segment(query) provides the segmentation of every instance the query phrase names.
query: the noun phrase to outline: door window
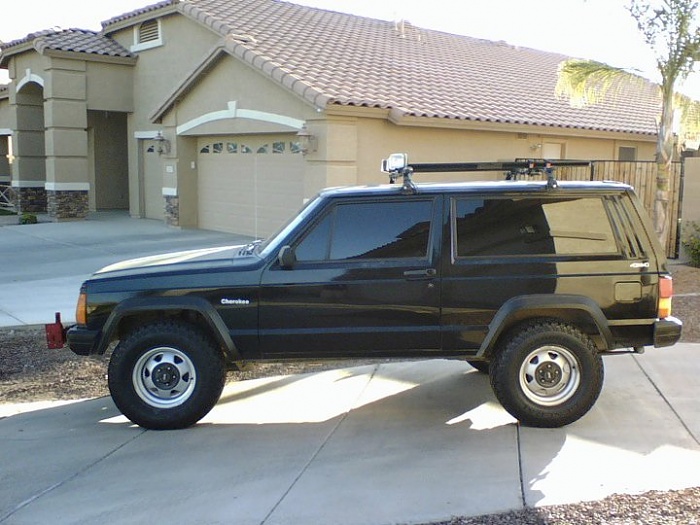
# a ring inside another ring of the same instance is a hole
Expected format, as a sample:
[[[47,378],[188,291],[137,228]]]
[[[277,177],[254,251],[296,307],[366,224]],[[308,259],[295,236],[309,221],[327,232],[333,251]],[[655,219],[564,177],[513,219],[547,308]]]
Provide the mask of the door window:
[[[433,202],[432,200],[424,200],[344,203],[334,206],[310,231],[301,241],[296,248],[297,261],[386,259],[409,258],[427,258]]]

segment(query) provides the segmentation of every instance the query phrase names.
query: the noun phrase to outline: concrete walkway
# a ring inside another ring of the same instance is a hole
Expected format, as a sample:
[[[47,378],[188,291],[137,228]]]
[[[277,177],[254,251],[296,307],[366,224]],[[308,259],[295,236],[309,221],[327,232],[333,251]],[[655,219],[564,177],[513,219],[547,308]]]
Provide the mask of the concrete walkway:
[[[668,349],[651,349],[644,355],[606,358],[606,383],[598,403],[585,418],[561,430],[520,428],[496,402],[486,378],[464,363],[444,360],[398,362],[301,375],[260,379],[229,384],[216,408],[194,428],[179,431],[153,433],[134,426],[119,414],[109,398],[61,404],[0,405],[0,524],[69,523],[233,523],[240,525],[374,524],[419,523],[538,506],[603,498],[607,495],[700,486],[700,407],[695,392],[700,371],[700,345],[680,344]],[[0,240],[16,242],[15,251],[1,255],[16,295],[1,291],[0,308],[10,320],[30,325],[58,307],[53,298],[61,298],[97,266],[164,248],[182,249],[235,240],[223,234],[170,230],[157,223],[115,217],[102,221],[0,228]],[[92,224],[102,233],[97,238],[87,232]]]

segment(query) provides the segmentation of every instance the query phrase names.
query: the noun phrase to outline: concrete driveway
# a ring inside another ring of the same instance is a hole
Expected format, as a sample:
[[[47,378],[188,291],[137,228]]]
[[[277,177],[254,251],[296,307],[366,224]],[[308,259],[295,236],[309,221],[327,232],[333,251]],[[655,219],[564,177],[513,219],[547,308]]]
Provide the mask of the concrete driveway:
[[[41,223],[33,225],[7,225],[0,227],[0,265],[3,284],[0,288],[0,326],[34,325],[53,321],[55,311],[61,311],[64,322],[74,322],[75,308],[81,283],[95,271],[109,264],[126,259],[162,253],[214,246],[247,243],[251,238],[212,231],[168,228],[162,221],[132,219],[124,212],[104,212],[90,215],[90,220],[58,223]],[[0,217],[6,221],[13,218]]]
[[[700,486],[700,407],[694,394],[700,374],[700,345],[680,344],[668,349],[651,349],[644,355],[606,358],[606,383],[598,403],[585,418],[561,430],[523,429],[496,403],[486,378],[464,363],[444,360],[396,362],[301,375],[250,380],[228,385],[217,407],[193,429],[156,433],[135,427],[119,414],[109,398],[64,404],[0,405],[0,523],[220,523],[282,525],[321,523],[370,524],[418,523],[522,508],[603,498],[607,495]],[[9,271],[10,285],[21,298],[1,290],[0,307],[10,319],[26,325],[60,307],[54,298],[69,302],[67,294],[90,271],[121,258],[147,254],[162,245],[182,249],[235,240],[223,234],[170,230],[157,223],[119,217],[85,222],[0,228],[0,240],[17,242],[13,252],[3,252],[3,267]],[[101,234],[85,234],[92,224]]]

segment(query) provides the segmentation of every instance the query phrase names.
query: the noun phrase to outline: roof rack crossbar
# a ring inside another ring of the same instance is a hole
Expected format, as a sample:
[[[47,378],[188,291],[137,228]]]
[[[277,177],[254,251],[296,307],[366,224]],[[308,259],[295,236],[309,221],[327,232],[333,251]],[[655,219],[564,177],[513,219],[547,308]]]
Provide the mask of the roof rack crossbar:
[[[513,180],[519,175],[531,175],[545,174],[547,178],[547,188],[552,189],[558,186],[553,170],[558,167],[590,167],[590,161],[572,160],[521,159],[507,162],[469,162],[447,163],[426,163],[408,164],[408,156],[404,153],[392,154],[389,158],[382,161],[381,170],[388,173],[392,184],[400,177],[403,177],[403,188],[406,192],[415,193],[417,189],[411,178],[413,173],[462,172],[500,171],[506,172],[506,180]]]
[[[522,170],[532,170],[541,171],[547,168],[562,167],[590,166],[590,162],[586,161],[560,160],[554,160],[550,161],[538,159],[536,160],[520,160],[508,162],[442,163],[427,163],[409,164],[414,173],[423,172],[469,172],[492,171],[505,171],[512,172]]]

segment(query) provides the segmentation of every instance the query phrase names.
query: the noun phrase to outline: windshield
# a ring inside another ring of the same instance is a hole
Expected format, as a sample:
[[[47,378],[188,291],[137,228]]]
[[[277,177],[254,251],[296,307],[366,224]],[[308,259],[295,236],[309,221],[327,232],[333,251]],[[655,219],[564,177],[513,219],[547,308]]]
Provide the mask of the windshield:
[[[264,258],[273,253],[281,247],[281,243],[289,236],[292,231],[298,227],[308,216],[312,215],[314,211],[320,203],[321,199],[316,196],[304,205],[297,215],[294,216],[273,235],[259,245],[258,252],[260,256]]]

